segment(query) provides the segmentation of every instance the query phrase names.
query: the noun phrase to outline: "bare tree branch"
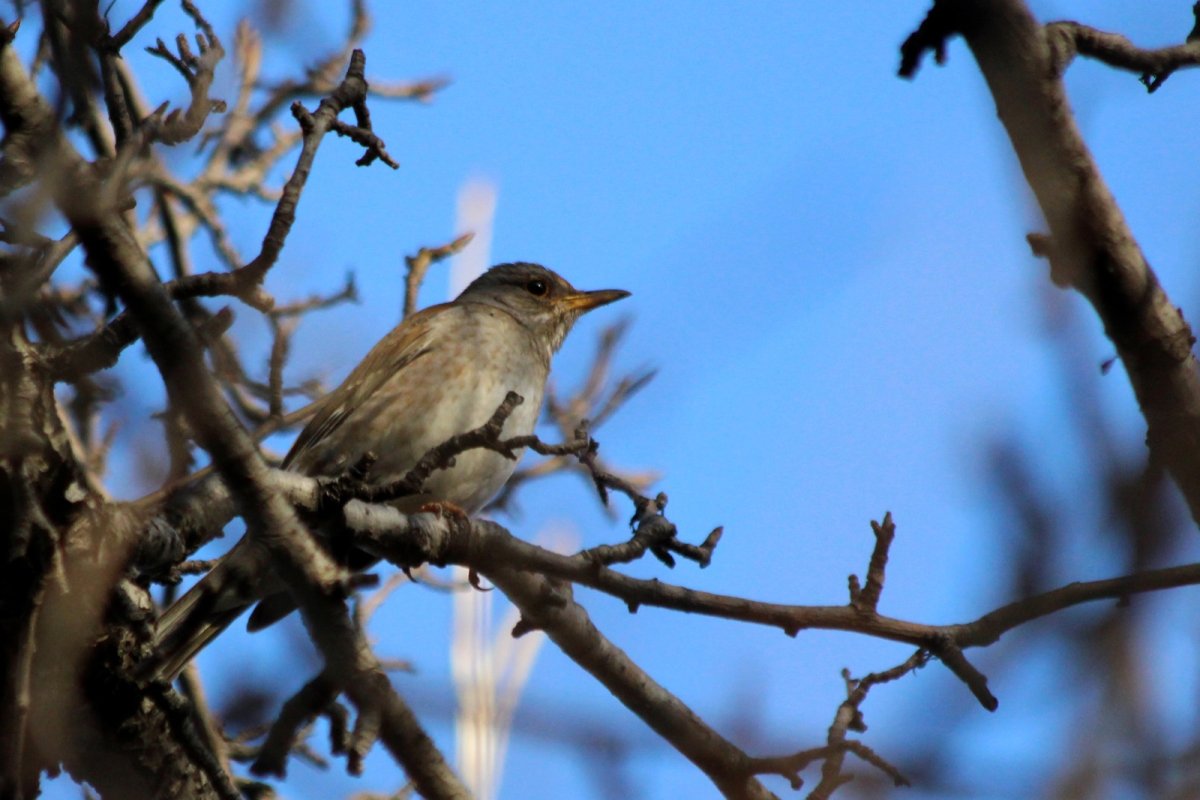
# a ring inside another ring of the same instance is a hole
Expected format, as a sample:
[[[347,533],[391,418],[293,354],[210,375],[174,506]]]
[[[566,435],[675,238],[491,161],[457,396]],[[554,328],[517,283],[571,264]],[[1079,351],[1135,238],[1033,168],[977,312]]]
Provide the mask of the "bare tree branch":
[[[1148,426],[1147,441],[1152,458],[1165,466],[1183,493],[1194,520],[1200,522],[1200,465],[1194,455],[1200,448],[1200,370],[1191,349],[1195,338],[1179,309],[1170,300],[1143,255],[1084,142],[1071,112],[1061,77],[1062,56],[1052,44],[1062,44],[1066,29],[1041,27],[1020,0],[935,0],[928,16],[902,46],[901,76],[912,77],[925,50],[934,50],[942,61],[947,37],[962,34],[973,53],[996,101],[998,112],[1049,227],[1049,237],[1038,251],[1049,253],[1052,279],[1059,286],[1072,286],[1091,302],[1123,363]],[[1149,68],[1167,69],[1179,61],[1155,60]]]

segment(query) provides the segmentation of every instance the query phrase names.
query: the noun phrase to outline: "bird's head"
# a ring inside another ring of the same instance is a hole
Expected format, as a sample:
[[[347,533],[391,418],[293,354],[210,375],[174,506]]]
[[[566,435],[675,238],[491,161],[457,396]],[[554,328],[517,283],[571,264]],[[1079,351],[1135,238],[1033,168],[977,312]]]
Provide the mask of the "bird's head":
[[[558,350],[574,322],[585,312],[627,297],[630,293],[623,290],[580,291],[555,272],[537,264],[519,262],[499,265],[491,268],[472,282],[459,297],[460,301],[478,302],[499,307],[511,314],[534,333],[539,340],[548,344],[550,354]]]

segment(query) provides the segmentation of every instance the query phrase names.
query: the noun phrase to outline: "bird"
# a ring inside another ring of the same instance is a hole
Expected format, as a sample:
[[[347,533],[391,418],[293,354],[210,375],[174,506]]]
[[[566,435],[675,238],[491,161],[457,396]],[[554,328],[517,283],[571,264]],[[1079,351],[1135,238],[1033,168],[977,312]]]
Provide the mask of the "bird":
[[[373,460],[365,479],[369,486],[385,486],[402,478],[433,447],[487,422],[510,391],[523,397],[501,428],[505,438],[533,433],[553,357],[580,315],[629,296],[629,292],[615,289],[580,291],[552,270],[532,262],[497,264],[471,282],[455,299],[411,314],[379,341],[336,389],[326,396],[281,463],[281,468],[313,477],[343,476],[370,452]],[[258,631],[296,608],[281,579],[270,571],[270,555],[261,544],[245,536],[207,575],[163,612],[156,625],[154,651],[143,673],[171,681],[203,647],[257,601],[247,628]],[[432,473],[419,493],[392,502],[407,514],[438,503],[469,515],[477,512],[504,486],[517,462],[490,450],[474,449],[456,456],[452,466]],[[361,552],[358,560],[371,563]]]

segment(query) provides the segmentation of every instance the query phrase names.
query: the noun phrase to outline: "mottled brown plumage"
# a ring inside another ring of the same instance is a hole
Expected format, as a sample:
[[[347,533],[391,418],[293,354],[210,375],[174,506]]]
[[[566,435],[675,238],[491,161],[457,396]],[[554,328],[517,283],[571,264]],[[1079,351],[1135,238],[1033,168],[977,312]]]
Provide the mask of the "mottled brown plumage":
[[[345,380],[323,400],[319,410],[301,433],[282,464],[287,468],[310,476],[340,476],[370,450],[376,457],[367,480],[381,486],[403,477],[427,451],[455,435],[485,423],[511,390],[525,398],[504,424],[505,437],[533,433],[551,360],[576,319],[589,310],[625,297],[629,293],[617,290],[580,292],[551,270],[528,262],[496,266],[474,281],[452,302],[433,306],[410,316],[377,343]],[[200,648],[258,599],[266,598],[251,617],[252,630],[268,625],[293,608],[280,580],[269,571],[269,558],[261,546],[244,539],[202,580],[162,615],[158,628],[156,661],[152,672],[172,678]],[[420,495],[396,501],[401,510],[411,511],[427,501],[446,501],[474,514],[499,490],[515,468],[515,462],[489,450],[472,450],[458,456],[453,467],[433,473]]]

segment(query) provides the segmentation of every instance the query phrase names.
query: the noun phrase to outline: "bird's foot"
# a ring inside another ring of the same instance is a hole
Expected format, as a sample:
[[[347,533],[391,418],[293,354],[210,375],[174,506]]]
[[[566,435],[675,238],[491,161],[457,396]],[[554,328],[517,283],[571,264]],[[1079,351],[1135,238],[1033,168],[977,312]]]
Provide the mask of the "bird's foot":
[[[433,513],[440,517],[447,518],[460,525],[468,525],[470,521],[470,515],[462,508],[456,504],[448,501],[432,501],[421,505],[418,509],[419,512],[426,513]]]

